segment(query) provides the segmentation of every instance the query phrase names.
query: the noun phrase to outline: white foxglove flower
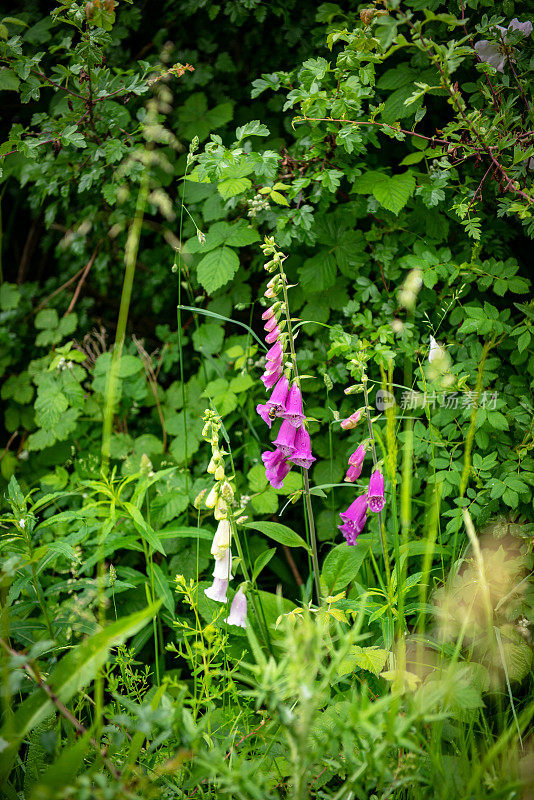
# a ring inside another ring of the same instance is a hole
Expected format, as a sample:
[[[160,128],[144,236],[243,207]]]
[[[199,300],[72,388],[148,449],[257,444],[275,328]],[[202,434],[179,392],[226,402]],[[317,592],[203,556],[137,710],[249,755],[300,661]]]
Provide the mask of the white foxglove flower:
[[[220,521],[214,536],[211,548],[211,554],[216,558],[221,558],[230,546],[231,538],[231,527],[228,519],[224,519]]]
[[[214,508],[217,501],[218,494],[216,485],[214,485],[205,500],[205,504],[207,508]]]
[[[227,548],[221,558],[216,558],[213,574],[213,578],[224,579],[228,581],[232,579],[233,575],[231,574],[232,562],[232,557],[230,548]]]
[[[207,597],[217,602],[226,603],[228,599],[226,595],[228,586],[228,580],[218,578],[214,578],[212,585],[204,590]]]
[[[247,599],[242,589],[239,589],[232,601],[229,616],[224,620],[226,624],[239,626],[244,628],[246,627],[247,607]]]

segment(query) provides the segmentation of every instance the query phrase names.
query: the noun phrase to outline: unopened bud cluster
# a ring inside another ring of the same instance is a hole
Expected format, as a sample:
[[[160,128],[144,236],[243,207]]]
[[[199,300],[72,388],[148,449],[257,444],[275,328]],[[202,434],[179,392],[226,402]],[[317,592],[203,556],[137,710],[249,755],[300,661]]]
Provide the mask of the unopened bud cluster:
[[[270,205],[268,199],[260,194],[256,194],[253,199],[249,201],[249,209],[246,215],[250,218],[255,218],[259,212],[263,211],[267,211],[270,209]]]
[[[219,445],[219,435],[222,424],[219,416],[214,412],[208,409],[204,414],[203,419],[205,423],[202,432],[202,438],[211,445],[212,455],[206,471],[215,477],[215,483],[209,492],[203,490],[195,500],[195,507],[200,508],[203,501],[206,508],[212,509],[216,520],[226,519],[234,500],[234,491],[230,481],[226,478],[224,458],[226,451]]]

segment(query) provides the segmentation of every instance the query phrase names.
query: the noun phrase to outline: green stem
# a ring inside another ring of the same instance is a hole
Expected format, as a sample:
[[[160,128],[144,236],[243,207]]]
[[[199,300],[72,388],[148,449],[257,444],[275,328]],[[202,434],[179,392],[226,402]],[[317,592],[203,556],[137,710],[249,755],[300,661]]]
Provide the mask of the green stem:
[[[264,615],[262,619],[258,610],[257,601],[255,594],[255,589],[252,583],[250,576],[237,530],[237,526],[235,520],[230,517],[230,522],[232,534],[232,538],[235,542],[241,564],[241,568],[245,579],[251,588],[250,594],[254,611],[258,624],[259,628],[262,632],[270,653],[272,653],[272,646],[268,629]]]
[[[302,467],[304,486],[304,494],[306,513],[308,521],[315,585],[317,600],[319,607],[322,603],[321,590],[319,577],[320,573],[317,548],[316,532],[311,497],[308,470]],[[288,329],[288,338],[294,375],[296,381],[299,388],[301,388],[293,336],[291,317],[289,311],[287,288],[287,280],[281,261],[280,263],[280,274],[282,279],[282,283],[284,299],[285,313]]]
[[[125,250],[125,271],[116,333],[109,375],[106,390],[106,402],[104,411],[102,445],[101,453],[102,457],[102,470],[106,475],[109,469],[110,451],[110,444],[113,420],[113,411],[117,392],[119,367],[125,336],[131,298],[136,263],[141,233],[142,223],[149,190],[149,170],[146,165],[140,183],[134,218],[128,234]]]
[[[366,415],[368,427],[373,465],[375,470],[378,463],[372,424],[367,387],[367,377],[364,373],[362,378]],[[388,593],[391,588],[391,575],[388,550],[383,527],[382,512],[378,512],[378,516],[380,539],[387,579]]]

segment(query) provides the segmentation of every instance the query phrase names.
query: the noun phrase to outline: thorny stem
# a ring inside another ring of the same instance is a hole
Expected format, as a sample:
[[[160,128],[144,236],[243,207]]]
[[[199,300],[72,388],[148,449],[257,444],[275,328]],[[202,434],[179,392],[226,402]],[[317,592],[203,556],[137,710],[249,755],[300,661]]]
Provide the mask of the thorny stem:
[[[371,417],[367,386],[367,376],[364,372],[362,376],[362,380],[365,404],[365,408],[369,434],[371,451],[374,469],[376,469],[378,463],[374,438],[372,421]],[[381,545],[386,572],[388,588],[391,584],[391,578],[389,560],[383,527],[382,511],[377,514],[378,519]]]
[[[315,587],[318,605],[322,604],[321,590],[319,577],[320,573],[318,558],[315,525],[312,505],[308,471],[306,468],[302,468],[304,485],[304,494],[306,511],[309,527],[310,541],[311,545]],[[291,316],[289,310],[287,287],[287,278],[280,259],[279,265],[282,282],[284,301],[285,314],[288,328],[288,338],[294,375],[297,385],[301,388],[293,336]]]
[[[52,703],[66,720],[72,724],[75,729],[79,734],[84,735],[88,733],[88,729],[79,721],[59,699],[48,684],[43,679],[36,664],[32,664],[29,659],[23,661],[22,667],[28,675],[44,692]],[[93,747],[98,750],[104,762],[110,771],[117,780],[121,779],[121,774],[106,755],[94,737],[90,737],[90,741]],[[13,649],[2,639],[0,639],[0,644],[8,654],[19,659],[25,655]]]

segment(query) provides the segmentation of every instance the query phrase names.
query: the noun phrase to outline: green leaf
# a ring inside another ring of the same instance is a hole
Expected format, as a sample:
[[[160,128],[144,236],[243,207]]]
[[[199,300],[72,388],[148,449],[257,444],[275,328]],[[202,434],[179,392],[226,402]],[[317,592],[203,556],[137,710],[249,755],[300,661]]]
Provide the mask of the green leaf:
[[[0,71],[0,91],[16,91],[19,89],[20,81],[16,74],[11,69],[7,68],[2,68]]]
[[[88,731],[72,744],[67,744],[62,750],[58,758],[39,778],[38,788],[44,787],[49,790],[51,796],[57,796],[59,790],[64,787],[70,784],[76,776],[82,764],[87,753],[91,751],[91,741],[92,735],[91,731]]]
[[[162,599],[162,603],[169,611],[174,618],[175,614],[175,603],[173,594],[169,585],[169,580],[159,565],[154,563],[152,567],[154,578],[154,587],[156,595]]]
[[[35,327],[39,329],[53,329],[57,328],[59,321],[58,312],[54,309],[45,308],[38,312],[35,318]]]
[[[222,326],[215,323],[204,323],[197,328],[192,337],[194,346],[196,350],[205,354],[211,355],[219,352],[222,346],[224,338],[224,330]]]
[[[5,311],[15,309],[18,305],[20,301],[20,293],[18,287],[14,284],[7,282],[5,282],[0,285],[0,310]]]
[[[243,525],[244,528],[256,530],[281,544],[291,547],[301,547],[311,552],[309,547],[302,537],[286,526],[278,523],[266,521],[248,522]]]
[[[300,278],[300,283],[304,292],[309,294],[323,291],[333,286],[335,283],[337,272],[337,267],[334,255],[330,251],[323,250],[311,258],[306,260],[299,272]]]
[[[283,206],[289,206],[288,200],[280,192],[273,190],[270,194],[270,198],[276,203]]]
[[[526,330],[520,335],[518,339],[518,348],[519,352],[523,352],[527,348],[530,343],[531,337],[530,331]]]
[[[356,668],[364,669],[378,675],[384,668],[390,651],[374,646],[366,647],[354,646],[350,650],[350,654],[343,660],[338,668],[338,674],[342,675],[350,673]]]
[[[362,564],[368,553],[368,547],[362,545],[362,543],[351,546],[343,543],[334,547],[327,556],[324,562],[321,575],[321,581],[324,585],[327,594],[331,594],[345,588],[356,576]]]
[[[197,276],[199,281],[206,291],[211,294],[229,282],[235,275],[239,267],[239,259],[235,251],[226,246],[212,251],[204,256],[197,267]]]
[[[143,628],[148,621],[154,617],[162,603],[157,602],[108,626],[68,652],[52,671],[46,682],[55,696],[64,704],[68,703],[78,691],[87,686],[107,659],[111,648],[120,644]],[[0,736],[9,743],[2,753],[0,764],[0,782],[8,776],[21,743],[33,729],[49,716],[55,713],[56,708],[45,692],[40,687],[20,704],[15,713],[9,717],[0,732]]]
[[[131,517],[137,530],[140,532],[152,548],[165,556],[166,554],[157,534],[145,520],[140,510],[129,501],[124,501],[123,505],[125,509]]]
[[[254,582],[256,581],[261,572],[270,561],[276,552],[276,548],[272,548],[265,551],[259,555],[256,559],[254,563],[251,580]]]
[[[40,390],[35,403],[36,421],[39,426],[48,429],[53,428],[60,420],[63,414],[67,409],[69,404],[65,395],[54,386],[47,386]]]
[[[408,200],[413,194],[415,187],[415,178],[411,172],[408,171],[394,176],[385,181],[380,182],[374,187],[373,192],[374,196],[383,207],[397,215],[406,204]]]
[[[178,111],[178,135],[190,141],[197,135],[201,141],[207,138],[211,131],[229,122],[232,117],[232,104],[228,102],[219,105],[208,111],[206,95],[200,91],[189,96],[184,104]]]
[[[267,136],[271,133],[268,128],[258,120],[253,120],[237,128],[236,131],[236,139],[238,143],[247,136]]]
[[[218,191],[225,200],[242,193],[248,190],[252,184],[250,179],[243,177],[237,178],[227,178],[219,182],[218,187]]]

